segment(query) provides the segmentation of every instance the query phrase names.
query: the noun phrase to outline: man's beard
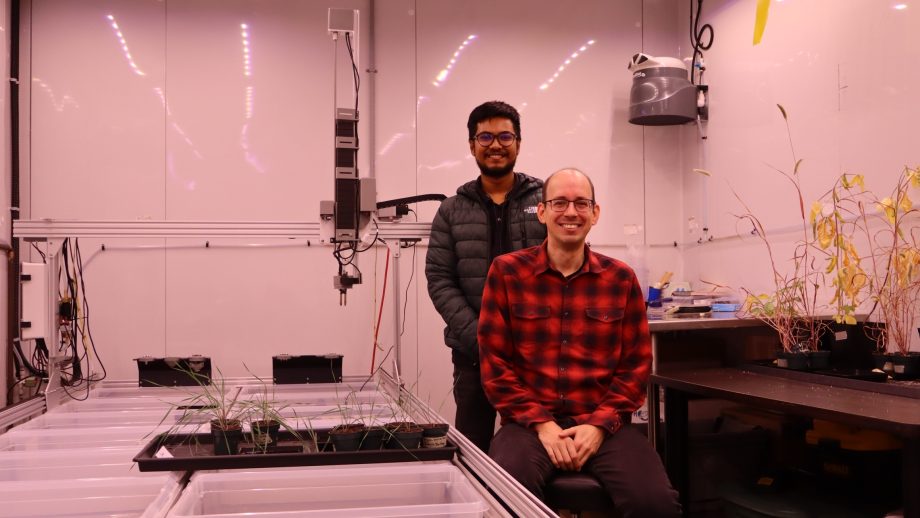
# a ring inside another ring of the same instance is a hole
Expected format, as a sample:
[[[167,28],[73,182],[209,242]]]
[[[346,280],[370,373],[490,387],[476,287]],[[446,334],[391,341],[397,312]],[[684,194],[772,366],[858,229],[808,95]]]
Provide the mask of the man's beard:
[[[506,167],[496,168],[490,168],[486,166],[482,163],[477,160],[477,164],[482,174],[488,177],[493,178],[501,178],[509,174],[513,171],[515,165],[515,161],[509,162]]]

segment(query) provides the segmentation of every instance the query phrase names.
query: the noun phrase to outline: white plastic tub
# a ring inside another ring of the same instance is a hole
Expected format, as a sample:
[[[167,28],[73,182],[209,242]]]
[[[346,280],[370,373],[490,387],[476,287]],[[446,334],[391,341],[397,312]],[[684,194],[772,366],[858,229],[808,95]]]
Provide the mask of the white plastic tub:
[[[22,429],[85,428],[124,427],[149,426],[151,430],[160,423],[169,424],[169,421],[162,421],[169,407],[163,404],[162,408],[157,408],[141,411],[80,412],[52,411],[37,417],[15,428]]]
[[[3,516],[9,518],[45,517],[140,516],[146,518],[163,517],[177,498],[181,490],[177,477],[170,474],[160,474],[154,477],[136,478],[111,478],[72,480],[64,484],[57,484],[52,487],[44,482],[12,482],[0,483],[0,500],[3,504]]]
[[[489,507],[457,468],[447,463],[439,464],[389,465],[323,469],[316,468],[293,471],[279,471],[232,473],[199,473],[194,476],[169,515],[175,518],[191,516],[228,517],[243,514],[262,518],[288,516],[359,517],[424,516],[481,517]]]
[[[165,432],[169,427],[164,425],[159,427],[144,426],[136,427],[92,428],[58,429],[22,429],[18,427],[0,436],[0,452],[11,451],[29,451],[67,449],[81,449],[94,448],[105,449],[135,447],[138,451],[146,444],[159,432]]]
[[[148,476],[155,473],[141,473],[131,460],[140,449],[135,446],[118,448],[74,450],[64,449],[41,451],[16,451],[0,453],[0,481],[49,480],[112,477],[129,477]]]

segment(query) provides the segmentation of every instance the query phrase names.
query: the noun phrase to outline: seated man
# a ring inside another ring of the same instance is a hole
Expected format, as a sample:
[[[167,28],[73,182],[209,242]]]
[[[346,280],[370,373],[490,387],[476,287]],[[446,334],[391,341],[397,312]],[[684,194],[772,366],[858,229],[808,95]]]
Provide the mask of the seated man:
[[[680,515],[680,505],[659,458],[642,434],[625,424],[642,402],[651,365],[651,348],[643,296],[634,272],[624,263],[589,250],[585,238],[599,216],[593,185],[585,174],[575,169],[563,169],[549,176],[543,187],[543,201],[537,208],[539,220],[546,224],[548,236],[544,244],[497,257],[488,272],[478,327],[482,380],[486,395],[501,416],[501,427],[491,442],[489,455],[536,496],[543,498],[543,487],[556,470],[585,471],[597,477],[608,491],[619,512],[626,516],[668,517]]]

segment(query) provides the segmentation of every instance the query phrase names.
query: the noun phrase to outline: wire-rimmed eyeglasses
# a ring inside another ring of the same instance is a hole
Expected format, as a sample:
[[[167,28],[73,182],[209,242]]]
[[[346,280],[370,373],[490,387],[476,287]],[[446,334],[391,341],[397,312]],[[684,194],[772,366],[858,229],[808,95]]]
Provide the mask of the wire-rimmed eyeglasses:
[[[482,132],[476,135],[474,139],[483,147],[489,147],[496,139],[502,147],[507,147],[516,141],[517,136],[514,132],[504,131],[497,134],[495,134],[488,132]]]
[[[544,204],[552,210],[556,212],[562,212],[568,209],[569,204],[573,204],[577,212],[587,212],[592,210],[595,204],[594,200],[588,199],[583,199],[569,200],[562,198],[558,198],[550,200],[545,200]]]

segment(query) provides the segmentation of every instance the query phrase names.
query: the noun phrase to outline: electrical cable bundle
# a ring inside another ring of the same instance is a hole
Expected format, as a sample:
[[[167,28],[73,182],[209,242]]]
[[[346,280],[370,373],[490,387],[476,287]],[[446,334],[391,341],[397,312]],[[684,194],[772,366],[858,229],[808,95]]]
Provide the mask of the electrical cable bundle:
[[[69,352],[70,357],[62,367],[62,385],[69,396],[75,399],[87,399],[91,382],[100,381],[106,378],[107,372],[103,362],[96,349],[89,323],[90,307],[86,296],[83,272],[83,261],[78,240],[64,239],[61,252],[63,260],[62,270],[58,272],[59,286],[62,274],[66,283],[66,293],[60,293],[59,315],[60,345],[59,353]],[[80,384],[86,382],[86,396],[77,397],[67,391],[66,387]],[[86,373],[90,372],[91,362],[94,356],[102,371],[101,376],[93,375],[84,375],[84,361]]]

